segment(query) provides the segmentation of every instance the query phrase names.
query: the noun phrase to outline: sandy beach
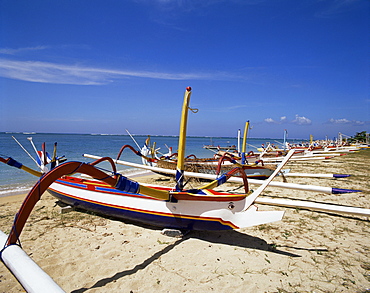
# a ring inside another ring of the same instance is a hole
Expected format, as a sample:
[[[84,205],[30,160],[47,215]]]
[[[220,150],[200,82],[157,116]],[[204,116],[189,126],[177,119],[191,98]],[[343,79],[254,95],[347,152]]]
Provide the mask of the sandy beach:
[[[21,236],[22,247],[40,267],[44,269],[66,292],[80,293],[87,292],[235,292],[370,292],[370,261],[369,218],[342,216],[296,209],[258,205],[260,210],[286,210],[283,221],[234,231],[222,232],[192,231],[179,239],[160,234],[162,229],[107,218],[77,210],[62,215],[55,199],[46,192],[34,209]],[[351,174],[351,177],[338,179],[288,178],[288,182],[363,190],[359,193],[332,195],[268,187],[263,196],[309,200],[370,208],[370,149],[321,162],[289,163],[287,167],[293,172]],[[0,229],[8,234],[15,215],[26,195],[0,197]],[[1,263],[0,268],[0,292],[25,292],[10,272]],[[173,186],[173,181],[164,176],[153,175],[136,178],[140,182],[148,182]],[[237,184],[228,183],[222,186],[222,190],[243,192]]]

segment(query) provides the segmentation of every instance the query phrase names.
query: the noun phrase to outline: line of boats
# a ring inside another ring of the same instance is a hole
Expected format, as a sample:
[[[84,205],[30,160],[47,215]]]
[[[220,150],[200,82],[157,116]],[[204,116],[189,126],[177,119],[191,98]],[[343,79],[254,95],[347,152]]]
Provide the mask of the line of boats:
[[[325,160],[344,153],[356,151],[360,147],[346,146],[338,146],[334,147],[324,146],[320,149],[312,145],[305,149],[295,147],[276,149],[269,146],[256,152],[246,153],[246,140],[249,121],[245,127],[242,149],[238,152],[218,148],[213,157],[209,158],[185,157],[188,111],[195,111],[189,107],[191,90],[188,86],[184,95],[179,137],[178,152],[159,156],[155,149],[148,141],[141,149],[137,143],[137,148],[127,145],[122,147],[116,158],[104,157],[87,154],[83,156],[95,160],[91,163],[73,162],[65,161],[65,157],[57,157],[55,143],[53,155],[48,156],[43,143],[42,150],[37,150],[31,139],[29,139],[37,155],[34,159],[40,170],[34,170],[11,158],[0,158],[1,162],[23,170],[39,177],[38,181],[26,197],[17,214],[9,235],[0,234],[0,240],[3,247],[1,254],[2,261],[13,273],[27,291],[50,292],[47,288],[59,288],[55,283],[38,270],[26,254],[22,254],[21,249],[17,244],[23,228],[33,208],[45,191],[49,191],[55,198],[73,207],[93,211],[100,214],[166,228],[182,230],[221,230],[238,229],[282,220],[284,214],[283,210],[263,211],[259,209],[258,204],[265,204],[283,207],[291,207],[369,217],[370,210],[365,208],[316,203],[312,202],[260,197],[267,186],[304,190],[308,192],[341,193],[360,192],[360,190],[315,186],[272,181],[276,176],[325,177],[348,177],[348,174],[312,174],[290,173],[282,168],[290,161],[315,160]],[[174,177],[176,185],[167,187],[140,183],[122,175],[117,169],[119,164],[144,169]],[[244,193],[217,192],[216,188],[226,182],[234,182],[244,186]],[[137,164],[119,159],[125,149],[129,149],[142,158],[144,164]],[[195,177],[204,180],[200,188],[187,188],[186,178]],[[111,166],[111,170],[103,170],[96,165],[106,161]],[[250,184],[258,186],[253,192],[250,188]],[[38,273],[29,275],[30,270]],[[76,174],[86,174],[88,178]]]

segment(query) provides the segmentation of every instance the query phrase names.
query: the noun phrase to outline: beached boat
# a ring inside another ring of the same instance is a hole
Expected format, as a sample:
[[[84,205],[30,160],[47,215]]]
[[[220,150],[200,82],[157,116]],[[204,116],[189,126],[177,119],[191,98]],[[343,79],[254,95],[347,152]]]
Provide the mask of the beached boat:
[[[193,160],[187,160],[185,163],[185,171],[202,173],[205,174],[210,174],[219,175],[229,171],[237,166],[232,163],[228,162],[224,162],[220,164],[218,160],[212,160],[204,161],[195,159]],[[276,165],[265,166],[253,164],[254,165],[240,165],[243,170],[246,174],[248,179],[259,179],[263,180],[268,178],[273,173],[276,168]],[[164,168],[174,170],[176,169],[176,161],[160,160],[155,164],[160,168]],[[241,175],[236,174],[237,177]]]
[[[248,179],[267,179],[273,173],[276,168],[276,165],[264,165],[261,159],[249,164],[241,164],[241,162],[235,160],[228,155],[217,158],[198,158],[193,155],[185,157],[184,164],[184,171],[203,173],[205,174],[220,175],[229,171],[236,167],[238,167],[244,171]],[[148,147],[145,144],[139,153],[131,147],[134,152],[142,156],[142,161],[143,165],[152,166],[173,170],[176,170],[177,164],[177,153],[172,154],[169,156],[165,156],[157,157],[156,155],[148,157],[147,152]],[[161,172],[155,172],[164,175],[168,175],[168,174]],[[242,176],[239,174],[235,174],[235,176]],[[119,160],[120,156],[116,159]]]
[[[214,230],[235,229],[277,221],[281,219],[284,212],[280,211],[258,211],[257,207],[253,205],[255,198],[258,197],[271,180],[278,174],[283,166],[289,159],[292,153],[287,156],[284,161],[274,172],[265,183],[252,193],[249,193],[247,179],[244,172],[240,172],[245,184],[245,194],[232,194],[214,191],[213,189],[224,182],[235,173],[239,172],[240,168],[236,167],[199,189],[193,190],[186,190],[184,184],[184,159],[186,136],[186,128],[191,90],[189,87],[185,92],[181,123],[180,127],[179,148],[176,176],[176,187],[145,186],[115,173],[115,166],[112,162],[112,174],[101,173],[97,175],[93,172],[93,177],[99,180],[91,180],[83,179],[73,176],[62,176],[68,174],[85,171],[79,168],[72,172],[70,167],[66,167],[74,162],[67,162],[56,167],[41,177],[41,184],[51,184],[47,188],[55,197],[72,206],[94,211],[104,214],[168,228],[204,230]],[[66,168],[67,172],[63,174],[62,168]],[[47,180],[48,176],[56,181]]]
[[[213,188],[223,183],[231,176],[240,171],[238,167],[234,168],[216,180],[199,189],[189,190],[184,190],[184,158],[186,138],[187,119],[191,89],[187,88],[185,92],[181,119],[176,177],[176,187],[143,186],[126,178],[124,184],[125,188],[112,187],[97,181],[67,177],[60,178],[50,186],[49,190],[54,196],[71,205],[118,217],[151,224],[167,228],[205,230],[213,230],[236,229],[280,220],[284,213],[280,211],[258,211],[253,204],[254,200],[268,184],[266,184],[251,194],[249,193],[246,176],[241,172],[245,182],[245,194],[232,194],[213,191]],[[283,165],[282,163],[270,177],[270,181],[279,173]],[[285,164],[288,160],[290,155],[285,158]],[[128,190],[125,186],[131,186]]]
[[[232,151],[236,151],[236,147],[235,145],[229,146],[220,146],[208,145],[204,145],[203,148],[211,150],[219,150]]]
[[[244,160],[236,157],[240,152],[221,151],[220,147],[213,157],[203,158],[199,158],[193,154],[187,156],[184,160],[184,171],[215,175],[219,175],[228,172],[233,168],[238,167],[244,171],[248,179],[259,179],[263,180],[271,176],[276,168],[276,165],[265,165],[262,160],[256,159],[252,162],[245,161],[245,156],[243,156]],[[157,144],[150,145],[150,138],[146,139],[144,146],[141,148],[131,134],[126,130],[133,140],[140,151],[135,150],[131,145],[124,145],[121,149],[116,159],[119,160],[124,149],[128,148],[138,155],[142,157],[142,162],[144,165],[172,170],[176,170],[178,158],[178,154],[172,152],[172,148],[168,148],[169,152],[160,156],[158,150],[155,146]],[[246,124],[246,129],[244,133],[243,146],[243,152],[245,152],[246,146],[246,142],[247,130],[249,126],[249,120]],[[157,172],[163,175],[168,175],[167,173]],[[285,170],[280,173],[286,173],[290,170]],[[235,174],[235,176],[240,176],[242,175]],[[218,155],[222,152],[223,155]]]
[[[216,150],[231,151],[229,152],[235,151],[237,150],[235,145],[219,146],[221,145],[214,145],[213,142],[212,138],[210,138],[210,144],[208,145],[203,145],[204,150],[205,149],[212,150],[212,151]]]

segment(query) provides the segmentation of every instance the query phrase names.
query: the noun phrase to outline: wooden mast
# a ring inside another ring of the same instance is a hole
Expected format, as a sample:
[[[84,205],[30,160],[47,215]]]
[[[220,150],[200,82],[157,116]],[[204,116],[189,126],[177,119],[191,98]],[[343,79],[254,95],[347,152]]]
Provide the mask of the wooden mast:
[[[242,158],[242,162],[240,162],[244,165],[246,162],[246,151],[247,137],[249,126],[249,120],[248,120],[245,125],[244,132],[242,147],[242,152],[241,156]]]
[[[191,95],[191,87],[187,87],[184,96],[180,126],[179,138],[178,153],[177,167],[176,174],[175,179],[176,177],[176,190],[178,191],[182,191],[184,186],[183,187],[184,167],[185,148],[186,144],[187,126],[187,121],[190,97]]]

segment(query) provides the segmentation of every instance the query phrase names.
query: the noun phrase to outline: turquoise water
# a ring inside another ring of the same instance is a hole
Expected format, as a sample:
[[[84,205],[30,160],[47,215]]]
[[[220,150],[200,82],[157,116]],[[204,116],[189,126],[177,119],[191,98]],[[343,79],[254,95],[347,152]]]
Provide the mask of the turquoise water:
[[[129,144],[137,149],[136,145],[129,135],[105,135],[83,134],[56,134],[34,133],[0,133],[0,156],[5,158],[11,157],[24,165],[33,169],[38,169],[35,163],[15,141],[12,137],[13,135],[34,158],[35,152],[28,138],[31,138],[38,150],[41,150],[42,143],[46,142],[46,149],[49,154],[53,154],[53,147],[55,142],[57,142],[57,156],[64,156],[70,161],[76,161],[89,162],[94,161],[81,156],[85,153],[100,156],[109,156],[115,158],[123,145]],[[30,174],[22,170],[0,163],[0,196],[15,194],[26,193],[37,182],[37,178]],[[215,153],[202,147],[211,144],[218,146],[222,146],[237,145],[237,138],[227,137],[188,137],[186,145],[186,155],[193,154],[200,158],[211,157]],[[160,152],[165,153],[169,152],[166,146],[173,147],[173,151],[176,152],[178,144],[178,137],[170,136],[151,136],[151,143],[155,142]],[[254,151],[264,143],[270,142],[279,145],[284,140],[280,139],[253,139],[248,139],[248,146],[247,151]],[[128,149],[125,149],[120,159],[136,163],[141,163],[141,158]],[[143,145],[148,136],[134,136],[134,137],[139,146]],[[118,170],[124,169],[128,171],[130,167],[118,166]]]

